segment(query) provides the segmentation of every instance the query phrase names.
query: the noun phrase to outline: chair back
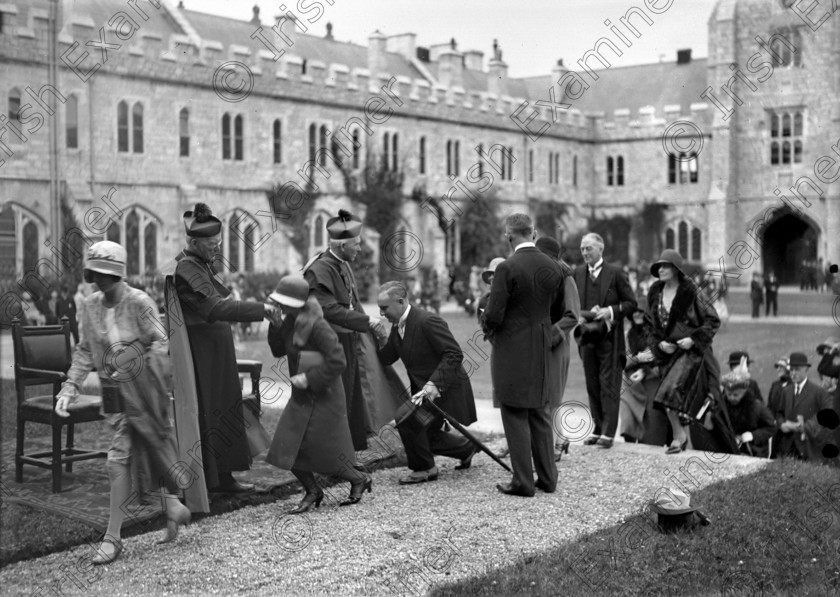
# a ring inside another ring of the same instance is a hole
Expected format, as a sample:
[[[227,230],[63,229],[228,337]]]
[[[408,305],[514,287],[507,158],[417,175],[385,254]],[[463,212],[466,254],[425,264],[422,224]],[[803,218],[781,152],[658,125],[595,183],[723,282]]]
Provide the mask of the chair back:
[[[54,384],[55,378],[48,379],[29,370],[35,370],[66,373],[70,367],[72,360],[70,341],[69,319],[65,316],[58,325],[35,326],[24,326],[16,317],[12,322],[14,356],[15,360],[15,378],[19,403],[23,398],[23,387],[33,385]]]

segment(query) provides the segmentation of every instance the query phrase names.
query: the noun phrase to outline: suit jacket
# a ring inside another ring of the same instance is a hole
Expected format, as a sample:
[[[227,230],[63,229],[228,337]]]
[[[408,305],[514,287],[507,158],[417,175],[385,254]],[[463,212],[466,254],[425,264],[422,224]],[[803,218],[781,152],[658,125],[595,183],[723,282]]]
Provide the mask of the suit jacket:
[[[497,267],[484,316],[487,327],[493,332],[493,351],[491,359],[491,372],[495,395],[502,405],[521,408],[541,408],[547,405],[549,398],[548,364],[551,346],[552,304],[561,299],[562,270],[556,262],[534,247],[522,247]],[[557,305],[554,312],[562,312],[562,306]]]
[[[434,402],[463,425],[469,425],[477,420],[473,393],[468,375],[462,364],[463,353],[444,320],[437,315],[416,307],[411,307],[407,316],[404,338],[400,338],[397,324],[393,325],[387,341],[377,354],[385,365],[390,365],[400,358],[409,374],[412,395],[420,391],[428,381],[434,382],[442,396]]]
[[[791,382],[782,391],[781,405],[774,414],[778,425],[785,421],[796,421],[798,415],[802,415],[804,420],[804,441],[801,432],[779,433],[778,451],[775,447],[773,451],[783,455],[789,453],[791,447],[795,446],[801,456],[807,460],[815,462],[828,461],[821,454],[822,445],[831,440],[832,433],[827,428],[823,428],[817,420],[817,415],[820,410],[833,408],[831,395],[825,390],[810,380],[806,380],[800,395],[794,399],[795,384]]]
[[[619,355],[623,355],[625,351],[623,319],[631,315],[637,304],[635,295],[624,272],[620,268],[604,262],[599,276],[600,282],[600,295],[598,304],[601,308],[612,307],[615,324],[607,338],[610,338]],[[584,310],[585,292],[586,281],[589,274],[587,265],[583,264],[575,268],[575,281],[578,288],[581,310]]]

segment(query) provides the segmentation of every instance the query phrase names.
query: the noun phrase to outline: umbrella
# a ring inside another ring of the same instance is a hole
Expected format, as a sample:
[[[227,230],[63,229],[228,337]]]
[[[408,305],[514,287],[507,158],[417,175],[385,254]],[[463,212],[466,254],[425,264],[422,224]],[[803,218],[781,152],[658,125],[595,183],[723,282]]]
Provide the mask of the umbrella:
[[[433,410],[440,414],[443,418],[466,438],[482,451],[488,455],[501,466],[509,472],[513,472],[511,468],[504,462],[493,452],[477,438],[472,434],[452,416],[440,408],[430,399],[426,393],[422,391],[411,398],[418,398],[425,399],[422,403],[429,406]]]

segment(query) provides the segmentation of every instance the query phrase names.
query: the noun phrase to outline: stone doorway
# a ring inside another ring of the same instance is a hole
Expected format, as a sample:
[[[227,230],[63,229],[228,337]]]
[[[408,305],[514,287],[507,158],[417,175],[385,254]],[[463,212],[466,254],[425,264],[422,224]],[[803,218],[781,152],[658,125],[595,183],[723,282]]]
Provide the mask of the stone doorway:
[[[768,225],[763,236],[762,251],[765,275],[773,270],[782,285],[799,285],[803,262],[816,262],[819,233],[815,227],[807,221],[787,211]]]

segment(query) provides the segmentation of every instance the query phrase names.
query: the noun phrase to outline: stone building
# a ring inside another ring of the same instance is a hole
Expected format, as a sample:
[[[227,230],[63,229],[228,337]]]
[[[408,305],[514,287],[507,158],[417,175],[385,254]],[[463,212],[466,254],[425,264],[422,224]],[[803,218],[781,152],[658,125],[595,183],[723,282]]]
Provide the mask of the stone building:
[[[366,46],[338,41],[325,17],[328,7],[318,1],[264,23],[256,8],[249,22],[194,12],[167,0],[63,0],[58,3],[54,51],[50,51],[50,1],[0,2],[0,96],[6,101],[0,117],[0,275],[7,295],[59,274],[64,266],[56,249],[75,235],[86,243],[107,237],[128,246],[130,275],[158,271],[183,245],[181,213],[203,200],[227,223],[223,247],[230,268],[243,271],[297,270],[305,256],[290,241],[294,226],[310,226],[308,254],[324,245],[323,224],[340,207],[350,208],[343,172],[356,176],[369,160],[404,174],[403,243],[366,232],[369,245],[393,253],[397,263],[440,270],[460,261],[458,217],[465,202],[493,193],[506,211],[533,209],[536,200],[563,204],[557,236],[571,236],[597,221],[619,217],[630,223],[623,239],[629,261],[650,256],[659,245],[673,246],[697,264],[725,264],[732,283],[742,283],[753,270],[775,269],[784,282],[792,283],[801,260],[837,260],[840,213],[834,182],[840,112],[840,26],[827,7],[803,10],[764,0],[720,0],[710,17],[708,59],[692,59],[690,49],[658,64],[621,67],[621,53],[662,14],[651,1],[629,9],[582,58],[546,67],[545,77],[510,78],[498,43],[487,57],[480,51],[459,49],[455,40],[425,48],[416,46],[415,35],[371,33]],[[60,230],[61,202],[73,212],[79,229]],[[288,216],[304,204],[307,216],[301,223]],[[55,56],[55,79],[50,79],[50,55]]]

